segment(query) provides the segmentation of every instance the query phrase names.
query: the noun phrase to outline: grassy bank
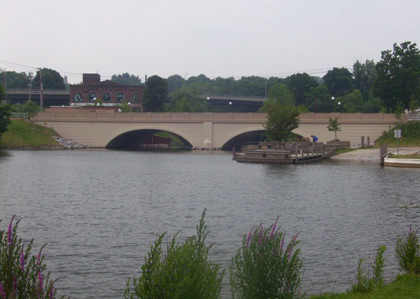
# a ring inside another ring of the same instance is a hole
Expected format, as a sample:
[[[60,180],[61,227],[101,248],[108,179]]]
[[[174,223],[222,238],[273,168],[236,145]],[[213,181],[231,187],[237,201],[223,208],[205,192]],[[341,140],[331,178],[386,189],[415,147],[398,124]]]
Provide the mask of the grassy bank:
[[[8,127],[8,131],[3,134],[0,140],[0,149],[37,149],[60,148],[60,146],[53,136],[57,135],[52,129],[46,128],[39,125],[36,125],[28,121],[20,120],[14,120]]]
[[[394,130],[399,128],[402,132],[402,136],[399,142],[399,146],[403,147],[406,146],[420,146],[420,121],[412,121],[405,124],[399,125],[392,129],[386,132],[384,132],[382,136],[376,140],[376,145],[386,144],[390,147],[397,147],[397,140],[394,136]]]
[[[364,293],[349,293],[331,294],[327,294],[316,296],[310,296],[311,299],[371,299],[376,298],[399,299],[420,298],[420,275],[401,275],[393,282],[370,292]]]

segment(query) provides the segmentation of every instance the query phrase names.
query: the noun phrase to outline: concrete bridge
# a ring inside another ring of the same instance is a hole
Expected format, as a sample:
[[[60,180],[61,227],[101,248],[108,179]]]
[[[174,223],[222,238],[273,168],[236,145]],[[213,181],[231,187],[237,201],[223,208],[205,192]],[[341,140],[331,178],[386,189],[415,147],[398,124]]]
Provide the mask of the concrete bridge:
[[[229,149],[244,141],[250,141],[264,131],[263,124],[266,120],[266,114],[260,113],[125,113],[97,111],[93,112],[75,111],[49,112],[40,113],[34,118],[34,122],[53,129],[63,137],[72,139],[73,141],[93,147],[105,148],[133,146],[139,145],[141,140],[159,131],[166,131],[176,134],[193,147],[202,148],[216,148]],[[327,126],[329,122],[329,117],[338,117],[341,130],[337,135],[340,140],[350,141],[352,145],[360,144],[361,136],[370,137],[371,143],[380,136],[384,130],[388,130],[393,127],[396,120],[394,114],[330,113],[302,113],[300,117],[300,126],[292,132],[305,137],[312,135],[317,135],[320,141],[325,142],[334,139],[334,132],[328,131]]]

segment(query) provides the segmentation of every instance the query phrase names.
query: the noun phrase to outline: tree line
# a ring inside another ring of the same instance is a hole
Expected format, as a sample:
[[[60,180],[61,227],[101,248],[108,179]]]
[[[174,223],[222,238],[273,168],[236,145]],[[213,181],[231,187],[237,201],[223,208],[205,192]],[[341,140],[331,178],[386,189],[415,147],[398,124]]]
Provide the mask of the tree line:
[[[193,76],[186,79],[179,75],[173,75],[165,79],[156,75],[149,78],[145,84],[141,82],[139,77],[125,73],[112,76],[111,81],[129,85],[146,85],[144,104],[145,111],[162,112],[225,112],[229,111],[242,112],[251,112],[256,108],[239,106],[210,106],[205,99],[200,99],[200,95],[207,94],[220,94],[238,96],[250,96],[267,98],[269,102],[290,106],[300,107],[301,111],[320,112],[363,112],[367,113],[388,112],[394,113],[398,109],[405,109],[414,110],[419,106],[420,94],[420,53],[416,44],[408,41],[400,44],[394,44],[392,50],[382,51],[380,61],[376,63],[372,60],[360,61],[355,62],[351,71],[346,68],[334,68],[326,73],[323,77],[312,76],[306,73],[297,73],[286,78],[251,76],[236,79],[232,77],[226,78],[219,77],[212,79],[204,75]],[[7,75],[7,88],[28,88],[32,81],[32,88],[39,88],[39,70],[35,75],[31,74],[2,71],[0,75],[0,82],[4,83],[4,76]],[[44,89],[67,89],[66,83],[59,73],[50,69],[42,69]]]

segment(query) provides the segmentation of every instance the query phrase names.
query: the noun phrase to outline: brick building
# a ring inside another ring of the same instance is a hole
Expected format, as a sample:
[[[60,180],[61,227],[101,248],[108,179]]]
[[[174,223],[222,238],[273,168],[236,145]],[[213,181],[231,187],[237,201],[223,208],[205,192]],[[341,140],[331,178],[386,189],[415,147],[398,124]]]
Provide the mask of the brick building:
[[[117,106],[123,102],[124,100],[129,103],[130,107],[136,110],[142,111],[143,104],[144,86],[133,86],[125,85],[114,82],[108,80],[104,81],[100,81],[100,74],[83,74],[83,84],[70,85],[70,105],[75,106],[88,106],[93,105],[95,100],[100,100],[103,106]]]

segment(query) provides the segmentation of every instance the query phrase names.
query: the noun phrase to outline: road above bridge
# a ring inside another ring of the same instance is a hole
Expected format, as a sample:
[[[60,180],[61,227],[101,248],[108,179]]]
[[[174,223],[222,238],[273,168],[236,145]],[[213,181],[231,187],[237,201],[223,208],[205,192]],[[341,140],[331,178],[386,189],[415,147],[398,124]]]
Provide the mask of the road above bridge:
[[[264,131],[263,125],[266,120],[266,114],[262,113],[144,113],[88,112],[80,111],[75,109],[74,111],[50,112],[39,113],[32,121],[53,129],[62,136],[92,147],[116,147],[126,144],[134,145],[133,141],[143,137],[142,133],[152,134],[158,131],[167,131],[178,135],[192,146],[198,148],[221,148],[228,149],[239,141],[245,141],[249,138],[254,137]],[[388,130],[393,127],[396,120],[394,114],[332,113],[304,113],[299,116],[301,125],[293,132],[304,137],[312,135],[318,135],[320,141],[328,141],[334,139],[334,133],[328,131],[329,117],[338,118],[341,129],[337,136],[341,140],[350,141],[352,145],[359,144],[362,136],[369,137],[372,142],[380,136],[384,130]]]

